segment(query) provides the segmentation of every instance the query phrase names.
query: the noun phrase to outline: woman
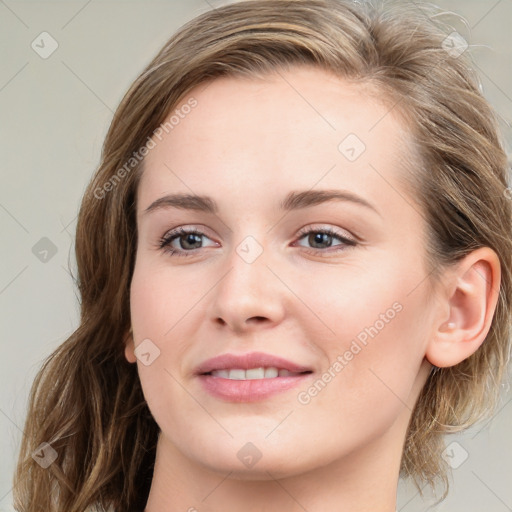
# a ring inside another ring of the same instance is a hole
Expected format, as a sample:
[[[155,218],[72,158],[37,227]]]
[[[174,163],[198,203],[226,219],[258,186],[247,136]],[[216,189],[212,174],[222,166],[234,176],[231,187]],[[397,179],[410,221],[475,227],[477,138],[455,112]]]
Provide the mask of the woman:
[[[76,247],[82,315],[79,328],[47,361],[34,382],[14,489],[17,510],[214,511],[255,510],[395,510],[398,476],[413,478],[419,488],[443,482],[448,493],[443,434],[463,430],[493,411],[509,357],[512,278],[511,206],[507,189],[507,165],[493,111],[481,95],[460,42],[411,6],[372,7],[366,3],[337,0],[254,0],[229,5],[196,17],[175,34],[132,85],[117,110],[105,141],[101,164],[83,198],[77,228]]]

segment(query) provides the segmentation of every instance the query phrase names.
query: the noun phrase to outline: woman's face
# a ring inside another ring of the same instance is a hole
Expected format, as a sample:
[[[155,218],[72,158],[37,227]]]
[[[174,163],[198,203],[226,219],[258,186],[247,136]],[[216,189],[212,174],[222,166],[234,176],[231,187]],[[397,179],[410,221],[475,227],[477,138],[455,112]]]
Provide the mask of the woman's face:
[[[409,162],[407,130],[389,105],[379,102],[359,85],[350,84],[314,68],[297,68],[258,80],[223,77],[194,88],[176,108],[173,119],[153,136],[137,198],[138,248],[131,290],[131,314],[137,360],[131,342],[126,349],[127,360],[137,363],[145,398],[161,431],[166,453],[203,467],[248,478],[293,475],[340,460],[353,461],[381,455],[398,463],[410,413],[431,366],[424,356],[437,312],[429,294],[425,265],[425,224],[419,208],[400,183],[400,175],[414,170]],[[236,359],[207,360],[228,354],[241,357]],[[244,356],[252,353],[266,354],[262,359]]]

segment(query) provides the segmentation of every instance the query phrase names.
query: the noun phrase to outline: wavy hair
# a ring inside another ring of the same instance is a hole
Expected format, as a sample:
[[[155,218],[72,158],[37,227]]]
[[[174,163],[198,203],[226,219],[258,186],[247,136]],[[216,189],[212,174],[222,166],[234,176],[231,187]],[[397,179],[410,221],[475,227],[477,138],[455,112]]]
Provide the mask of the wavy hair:
[[[81,306],[80,324],[74,333],[45,360],[33,383],[14,482],[15,509],[24,512],[80,512],[88,510],[131,512],[144,509],[151,481],[159,428],[146,405],[135,365],[128,363],[123,353],[130,326],[129,289],[134,266],[137,237],[135,206],[143,161],[132,162],[150,136],[194,86],[220,76],[265,77],[267,73],[300,65],[314,65],[347,80],[368,84],[401,115],[408,126],[421,163],[408,177],[413,196],[422,207],[430,231],[425,252],[430,284],[436,283],[443,270],[479,247],[488,246],[497,253],[501,266],[500,292],[490,331],[477,352],[455,366],[435,369],[428,378],[413,410],[404,444],[400,476],[413,478],[417,486],[445,484],[444,498],[448,492],[447,466],[442,457],[444,435],[462,430],[495,413],[500,386],[507,369],[511,347],[512,254],[512,218],[506,158],[495,113],[482,95],[467,51],[458,57],[448,52],[443,42],[451,30],[412,3],[366,2],[342,0],[250,0],[226,5],[195,17],[176,32],[132,84],[116,110],[102,148],[101,161],[83,197],[79,213],[75,245]],[[58,456],[46,469],[31,456],[42,443],[48,443]]]

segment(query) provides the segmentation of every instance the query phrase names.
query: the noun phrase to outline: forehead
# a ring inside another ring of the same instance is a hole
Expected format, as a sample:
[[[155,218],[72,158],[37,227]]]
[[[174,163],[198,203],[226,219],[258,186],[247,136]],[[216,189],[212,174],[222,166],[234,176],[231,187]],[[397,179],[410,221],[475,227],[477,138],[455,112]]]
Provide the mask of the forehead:
[[[292,188],[337,187],[341,185],[356,192],[364,188],[371,195],[382,191],[383,179],[396,180],[398,169],[404,169],[410,152],[407,128],[392,108],[392,104],[368,85],[352,83],[317,68],[299,67],[287,71],[281,70],[262,78],[221,77],[199,85],[188,92],[153,135],[154,147],[145,158],[145,165],[139,191],[142,203],[175,189],[196,193],[217,190],[225,193],[267,189],[283,193]]]

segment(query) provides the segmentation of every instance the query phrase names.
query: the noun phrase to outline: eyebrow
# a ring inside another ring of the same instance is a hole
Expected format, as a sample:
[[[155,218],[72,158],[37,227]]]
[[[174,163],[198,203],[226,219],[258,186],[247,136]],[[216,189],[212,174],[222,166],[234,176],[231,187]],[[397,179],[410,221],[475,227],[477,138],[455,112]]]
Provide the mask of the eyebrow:
[[[349,191],[337,190],[308,190],[306,191],[296,191],[289,193],[283,201],[279,204],[281,210],[288,211],[298,210],[334,200],[348,202],[366,207],[381,216],[380,212],[369,202],[363,198]],[[218,204],[210,197],[191,194],[184,194],[180,193],[176,194],[167,195],[156,200],[147,207],[142,214],[146,214],[159,209],[175,207],[174,208],[198,211],[213,214],[218,213]]]

